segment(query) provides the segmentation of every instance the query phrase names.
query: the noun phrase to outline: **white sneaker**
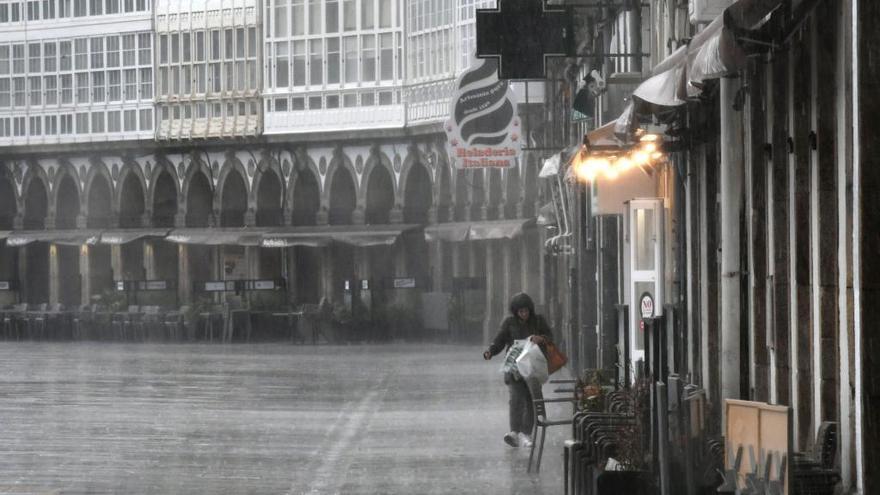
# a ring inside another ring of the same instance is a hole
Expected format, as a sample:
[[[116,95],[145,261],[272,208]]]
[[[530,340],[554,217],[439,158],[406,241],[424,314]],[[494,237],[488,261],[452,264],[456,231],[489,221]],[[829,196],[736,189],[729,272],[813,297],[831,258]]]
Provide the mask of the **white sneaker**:
[[[521,432],[517,434],[518,438],[518,443],[520,447],[529,448],[531,447],[533,443],[530,438],[530,436],[524,433]]]
[[[504,435],[503,439],[505,443],[506,443],[512,447],[516,447],[519,446],[519,433],[511,431]]]

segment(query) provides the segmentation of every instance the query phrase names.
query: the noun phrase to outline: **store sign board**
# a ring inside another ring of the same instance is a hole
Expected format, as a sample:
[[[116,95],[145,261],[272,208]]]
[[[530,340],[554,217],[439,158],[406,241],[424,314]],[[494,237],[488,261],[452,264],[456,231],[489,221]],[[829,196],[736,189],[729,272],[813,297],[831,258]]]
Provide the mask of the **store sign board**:
[[[650,293],[646,292],[641,295],[640,301],[640,310],[642,318],[652,318],[654,315],[654,300]]]
[[[517,114],[517,104],[516,97],[508,82],[497,78],[497,62],[492,59],[472,61],[471,68],[464,72],[456,82],[455,91],[450,103],[450,116],[445,125],[448,155],[458,169],[505,168],[513,166],[522,153],[520,120]]]
[[[393,286],[395,289],[404,288],[416,288],[416,278],[395,278],[393,281]]]
[[[476,49],[478,58],[491,58],[498,61],[498,72],[501,79],[517,79],[522,80],[545,79],[548,59],[552,57],[574,56],[574,44],[573,13],[564,7],[548,5],[546,0],[498,0],[495,8],[476,10]]]

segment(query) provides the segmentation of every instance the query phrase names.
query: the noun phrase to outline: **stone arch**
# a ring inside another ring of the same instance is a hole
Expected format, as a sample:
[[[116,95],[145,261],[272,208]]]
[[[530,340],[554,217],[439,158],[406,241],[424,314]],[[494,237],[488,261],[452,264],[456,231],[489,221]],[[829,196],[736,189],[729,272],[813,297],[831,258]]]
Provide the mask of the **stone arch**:
[[[147,185],[142,169],[136,162],[128,162],[123,164],[119,174],[114,202],[115,208],[119,215],[119,225],[126,228],[142,226],[143,215],[149,208],[147,202]]]
[[[176,170],[171,164],[164,160],[156,163],[153,169],[147,196],[147,206],[153,227],[173,227],[175,223],[175,217],[179,211],[180,193],[180,184]]]
[[[432,184],[430,172],[425,166],[418,164],[412,164],[409,168],[405,169],[407,173],[401,175],[401,181],[404,190],[403,219],[405,223],[412,223],[423,224],[428,222],[430,218],[430,212],[434,206],[433,197]]]
[[[356,179],[349,169],[343,166],[336,166],[328,170],[327,184],[326,188],[328,192],[327,199],[328,220],[330,224],[349,224],[353,222],[353,214],[357,207],[357,194]]]
[[[331,192],[334,180],[340,176],[337,173],[338,169],[344,171],[351,180],[354,186],[355,196],[355,203],[357,207],[358,192],[360,188],[358,186],[359,181],[356,172],[350,159],[343,153],[337,153],[330,161],[328,166],[324,182],[323,196],[322,201],[322,207],[328,210],[331,200]]]
[[[191,227],[204,227],[211,226],[213,222],[214,189],[211,180],[212,175],[209,167],[200,160],[195,160],[190,163],[182,188],[181,200],[178,200],[178,206],[183,206],[186,226]]]
[[[374,150],[370,154],[365,164],[361,181],[363,187],[360,188],[361,193],[358,198],[359,204],[362,208],[366,208],[367,198],[367,189],[374,171],[380,169],[384,169],[392,180],[393,193],[394,202],[399,205],[399,188],[398,183],[394,180],[395,176],[393,165],[391,161],[386,154],[378,150]]]
[[[280,168],[276,162],[262,161],[259,166],[254,176],[250,203],[252,208],[255,212],[255,225],[260,226],[279,226],[283,224],[283,215],[285,199],[287,196],[284,190],[284,181]]]
[[[220,173],[214,195],[214,209],[215,215],[219,213],[219,225],[224,226],[245,226],[248,214],[249,204],[248,177],[247,173],[240,161],[235,159],[225,161]]]
[[[368,176],[365,172],[364,179],[364,200],[365,222],[368,224],[386,224],[391,222],[391,211],[395,205],[395,193],[394,180],[391,171],[379,165],[375,170],[371,170]]]
[[[321,207],[321,198],[320,183],[318,178],[317,169],[313,167],[305,166],[291,174],[291,183],[289,189],[290,198],[289,202],[291,213],[291,221],[292,225],[315,225],[317,220],[317,214]]]
[[[50,217],[54,212],[55,228],[64,228],[71,229],[77,227],[77,219],[81,212],[81,205],[83,193],[77,172],[71,164],[62,164],[56,173],[54,179],[54,185],[52,189],[52,202],[50,206]]]
[[[15,219],[18,213],[19,209],[17,204],[19,200],[16,193],[14,183],[14,178],[7,168],[0,166],[0,230],[12,230],[14,227]]]
[[[431,171],[427,164],[424,154],[416,148],[412,147],[402,165],[399,181],[400,185],[398,199],[398,204],[403,205],[406,194],[406,188],[408,181],[408,177],[414,167],[421,167],[427,175],[431,188],[430,195],[433,199],[434,194],[433,187],[433,179]]]
[[[101,162],[95,161],[91,165],[86,176],[81,201],[81,212],[86,218],[86,227],[93,228],[111,227],[116,217],[114,209],[114,192],[113,183],[108,168]]]
[[[516,218],[521,214],[522,204],[522,200],[521,193],[522,187],[520,179],[520,170],[518,164],[507,169],[504,176],[505,188],[504,203],[505,207],[504,216],[510,219]]]
[[[37,166],[28,166],[23,179],[19,204],[23,219],[23,227],[26,229],[41,229],[45,228],[45,219],[50,213],[51,204],[50,187],[50,181],[42,168]]]

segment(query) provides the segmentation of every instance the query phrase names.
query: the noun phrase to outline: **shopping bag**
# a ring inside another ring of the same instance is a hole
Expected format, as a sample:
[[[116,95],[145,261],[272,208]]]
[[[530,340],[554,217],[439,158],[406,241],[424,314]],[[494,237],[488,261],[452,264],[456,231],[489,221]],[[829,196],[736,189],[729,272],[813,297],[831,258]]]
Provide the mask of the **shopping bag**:
[[[525,379],[533,380],[542,384],[546,382],[549,376],[547,362],[546,358],[539,345],[529,340],[525,345],[522,351],[516,361],[517,368],[521,377]]]
[[[553,374],[567,364],[568,359],[565,355],[553,342],[547,341],[545,344],[548,370],[549,374]]]
[[[526,338],[521,340],[514,340],[513,343],[508,350],[502,363],[500,371],[504,374],[509,374],[513,375],[514,379],[520,379],[521,377],[517,368],[516,361],[525,346],[527,342]]]

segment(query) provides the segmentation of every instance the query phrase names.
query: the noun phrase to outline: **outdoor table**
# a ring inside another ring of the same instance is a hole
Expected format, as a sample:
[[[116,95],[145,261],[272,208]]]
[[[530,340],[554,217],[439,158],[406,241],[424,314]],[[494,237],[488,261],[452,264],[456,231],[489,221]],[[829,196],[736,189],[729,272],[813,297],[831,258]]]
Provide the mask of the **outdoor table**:
[[[293,339],[295,334],[300,342],[304,342],[305,338],[300,331],[302,318],[305,313],[301,311],[290,311],[286,312],[276,312],[272,313],[272,316],[284,318],[285,320],[286,327],[289,333],[289,338],[292,343]]]

